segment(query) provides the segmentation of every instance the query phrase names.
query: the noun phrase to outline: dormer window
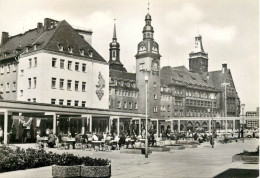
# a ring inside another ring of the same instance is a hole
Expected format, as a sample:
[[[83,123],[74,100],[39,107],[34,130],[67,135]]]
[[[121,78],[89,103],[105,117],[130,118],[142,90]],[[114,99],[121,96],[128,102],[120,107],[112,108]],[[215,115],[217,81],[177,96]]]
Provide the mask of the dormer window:
[[[7,57],[8,54],[10,54],[10,51],[5,51],[4,53],[4,57]]]
[[[181,77],[182,77],[184,76],[180,73],[177,74]]]
[[[79,49],[80,55],[84,56],[85,55],[84,52],[85,52],[84,49],[80,49],[80,51]]]
[[[26,47],[26,52],[29,52],[29,49],[32,47],[29,43]]]
[[[90,49],[88,52],[89,57],[93,57],[93,53]]]
[[[73,53],[73,48],[69,46],[68,49],[69,53]]]
[[[63,49],[64,49],[62,44],[58,44],[59,51],[63,51]]]

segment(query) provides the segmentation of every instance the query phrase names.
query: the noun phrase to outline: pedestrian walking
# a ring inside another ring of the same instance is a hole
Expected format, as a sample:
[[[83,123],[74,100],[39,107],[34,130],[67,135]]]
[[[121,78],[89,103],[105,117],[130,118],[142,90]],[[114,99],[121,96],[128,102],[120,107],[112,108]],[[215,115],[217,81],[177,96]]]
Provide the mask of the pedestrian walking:
[[[210,143],[212,147],[213,149],[214,147],[214,136],[212,134],[210,137]]]

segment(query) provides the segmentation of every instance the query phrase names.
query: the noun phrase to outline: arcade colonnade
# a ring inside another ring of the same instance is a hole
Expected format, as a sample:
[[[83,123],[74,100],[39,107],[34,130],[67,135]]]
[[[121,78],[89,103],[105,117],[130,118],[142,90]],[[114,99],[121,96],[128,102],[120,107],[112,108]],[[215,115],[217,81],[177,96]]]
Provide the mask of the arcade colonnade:
[[[22,128],[30,128],[30,126],[34,125],[34,129],[40,127],[52,129],[54,134],[58,134],[58,132],[66,130],[67,133],[71,131],[71,129],[75,129],[74,132],[82,134],[88,132],[106,132],[111,133],[112,131],[118,134],[121,132],[125,132],[129,128],[130,122],[134,121],[138,123],[138,132],[141,133],[141,128],[144,124],[145,118],[145,114],[127,112],[123,112],[100,109],[85,108],[54,105],[38,103],[34,103],[15,101],[0,100],[0,126],[3,130],[4,134],[4,144],[8,144],[8,135],[14,125],[18,125],[17,127],[18,129],[20,124]],[[122,124],[123,126],[125,121],[129,124],[127,128],[121,127]]]
[[[212,120],[212,117],[200,117],[202,118],[196,117],[183,117],[181,118],[170,118],[169,121],[170,122],[169,124],[171,128],[171,131],[175,131],[176,130],[178,132],[182,131],[184,127],[186,127],[185,131],[186,130],[197,128],[203,128],[208,131],[211,132],[213,128],[217,130],[223,130],[226,132],[229,130],[239,129],[240,128],[240,124],[242,120],[242,117],[214,117]]]
[[[23,126],[28,126],[33,123],[37,128],[41,127],[44,129],[48,128],[53,129],[54,134],[57,134],[61,131],[67,133],[74,129],[75,132],[83,134],[87,132],[93,132],[100,133],[102,132],[119,134],[123,132],[129,133],[130,130],[135,130],[135,134],[139,135],[142,133],[142,129],[145,125],[145,115],[138,113],[131,113],[107,110],[85,108],[54,105],[47,104],[0,100],[0,125],[4,131],[4,143],[7,144],[8,138],[8,133],[13,125],[18,122],[23,122]],[[213,117],[213,121],[211,117],[200,118],[196,117],[181,117],[179,118],[173,118],[161,119],[150,118],[148,124],[148,129],[152,128],[152,129],[156,130],[156,136],[160,136],[168,127],[173,131],[179,132],[184,130],[188,130],[196,128],[203,128],[209,131],[213,128],[224,130],[227,132],[228,129],[234,130],[240,128],[240,123],[244,123],[241,117]],[[23,119],[27,116],[27,120]]]

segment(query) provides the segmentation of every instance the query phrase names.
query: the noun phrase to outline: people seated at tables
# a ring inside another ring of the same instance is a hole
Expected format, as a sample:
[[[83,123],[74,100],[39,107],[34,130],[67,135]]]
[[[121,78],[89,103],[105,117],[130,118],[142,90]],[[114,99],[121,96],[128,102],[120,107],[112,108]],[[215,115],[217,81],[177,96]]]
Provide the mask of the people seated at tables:
[[[202,143],[203,142],[203,138],[201,134],[198,138],[199,143]]]
[[[146,133],[144,132],[146,132],[145,129],[146,128],[143,128],[142,133],[142,138],[145,138],[146,137]]]
[[[40,131],[40,136],[42,137],[46,137],[47,135],[45,130],[44,129],[41,133]]]
[[[154,146],[155,140],[154,133],[155,133],[151,128],[150,133],[150,138],[149,136],[150,140],[149,138],[149,144],[148,145]]]
[[[134,133],[131,137],[132,140],[136,141],[137,139],[136,133],[135,135]]]
[[[95,134],[97,133],[93,133],[92,140],[93,141],[98,141],[99,139],[97,135]]]
[[[81,136],[78,132],[75,137],[76,144],[77,143],[81,143]]]
[[[74,128],[72,128],[71,131],[71,137],[74,138],[75,138],[76,134]]]
[[[48,138],[48,147],[53,148],[55,144],[55,135],[54,137],[53,132],[54,131],[50,130]]]
[[[166,135],[166,139],[169,140],[170,138],[170,131],[171,133],[170,128],[167,128],[165,135]]]
[[[195,134],[193,136],[194,140],[197,140],[198,139],[198,135],[196,131]]]
[[[72,132],[68,131],[68,137],[71,138],[72,136],[71,137],[71,133]]]
[[[88,143],[88,136],[86,132],[82,135],[82,143],[84,144]]]
[[[37,144],[39,142],[40,134],[40,129],[38,127],[36,134],[37,134],[36,139]]]
[[[123,135],[120,135],[118,143],[119,147],[120,150],[121,148],[121,146],[126,144],[126,139],[125,134],[121,134]]]
[[[114,140],[119,141],[120,138],[117,134],[114,139]]]
[[[61,143],[62,141],[63,132],[61,130],[58,135],[58,142]]]
[[[107,135],[104,131],[103,134],[103,139],[106,140]]]
[[[50,130],[51,129],[47,128],[45,134],[46,132],[47,137],[50,133]]]
[[[103,137],[103,135],[104,134],[101,133],[97,134],[98,140],[98,141],[102,141]]]

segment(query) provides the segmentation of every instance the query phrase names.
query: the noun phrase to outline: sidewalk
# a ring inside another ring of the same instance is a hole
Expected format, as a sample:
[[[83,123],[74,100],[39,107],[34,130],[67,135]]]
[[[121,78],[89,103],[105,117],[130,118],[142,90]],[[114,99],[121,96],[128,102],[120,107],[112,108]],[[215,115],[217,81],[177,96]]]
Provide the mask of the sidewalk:
[[[110,152],[83,151],[81,150],[70,150],[66,151],[81,156],[88,156],[100,158],[106,158],[112,160],[112,177],[118,178],[127,177],[152,177],[156,178],[167,177],[213,177],[223,172],[228,169],[233,168],[254,169],[258,169],[259,164],[244,164],[241,162],[232,162],[232,156],[245,150],[251,151],[255,151],[260,140],[245,140],[245,143],[239,142],[224,144],[216,143],[215,148],[210,147],[209,143],[204,143],[198,146],[198,148],[188,148],[184,150],[177,150],[172,153],[166,152],[153,152],[146,160],[143,155],[122,154],[117,150]],[[43,177],[45,178],[52,177],[51,172],[51,166],[41,168],[4,173],[0,173],[0,177],[7,178],[19,177],[24,178],[39,178]],[[49,150],[57,153],[61,153],[65,152],[64,150],[48,149]]]

